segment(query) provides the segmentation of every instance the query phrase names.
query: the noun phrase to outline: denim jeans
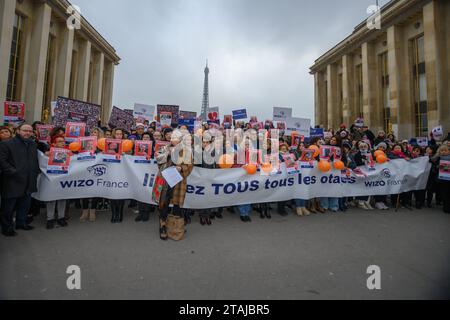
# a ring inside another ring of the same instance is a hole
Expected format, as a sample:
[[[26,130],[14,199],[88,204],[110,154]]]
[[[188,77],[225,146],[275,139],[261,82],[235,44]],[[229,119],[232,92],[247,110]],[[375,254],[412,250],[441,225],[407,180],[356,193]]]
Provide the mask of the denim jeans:
[[[324,209],[329,209],[333,211],[337,211],[339,208],[339,198],[333,198],[329,197],[331,198],[320,198],[320,206]]]
[[[240,216],[249,216],[252,208],[251,204],[247,204],[245,205],[240,205],[238,206],[238,210],[240,214]]]
[[[297,208],[306,208],[306,200],[300,199],[295,199],[295,203]]]

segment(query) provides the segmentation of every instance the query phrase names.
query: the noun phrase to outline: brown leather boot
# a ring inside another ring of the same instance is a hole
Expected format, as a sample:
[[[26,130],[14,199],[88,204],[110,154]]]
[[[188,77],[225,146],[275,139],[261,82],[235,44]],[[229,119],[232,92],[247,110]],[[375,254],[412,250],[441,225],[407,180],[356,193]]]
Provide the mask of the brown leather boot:
[[[314,214],[318,213],[317,212],[316,202],[314,199],[310,201],[310,206],[309,211]]]
[[[90,209],[89,212],[89,221],[91,222],[95,222],[96,220],[96,210],[94,209]]]
[[[80,219],[81,222],[86,222],[88,220],[89,216],[89,210],[85,209],[87,210],[83,210]]]

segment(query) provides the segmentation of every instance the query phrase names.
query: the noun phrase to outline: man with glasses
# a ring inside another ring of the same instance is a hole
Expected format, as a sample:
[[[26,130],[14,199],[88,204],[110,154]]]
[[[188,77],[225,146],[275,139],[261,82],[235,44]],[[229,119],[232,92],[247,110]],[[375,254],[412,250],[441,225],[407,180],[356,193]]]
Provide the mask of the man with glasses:
[[[14,229],[13,216],[14,211],[16,211],[16,218],[15,229],[27,231],[34,229],[26,223],[27,214],[30,208],[31,198],[31,194],[37,191],[37,178],[40,171],[37,154],[37,145],[33,140],[33,129],[31,125],[23,124],[17,128],[16,136],[12,139],[0,143],[0,171],[2,172],[1,187],[2,208],[1,219],[2,234],[8,237],[12,237],[17,235]]]

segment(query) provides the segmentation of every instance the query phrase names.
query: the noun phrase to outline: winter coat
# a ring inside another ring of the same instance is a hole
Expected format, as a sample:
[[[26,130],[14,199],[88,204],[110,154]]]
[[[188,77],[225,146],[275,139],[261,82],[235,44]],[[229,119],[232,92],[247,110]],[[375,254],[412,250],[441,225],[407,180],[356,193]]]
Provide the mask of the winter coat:
[[[183,178],[183,180],[174,187],[170,200],[168,197],[169,186],[166,184],[161,192],[160,201],[160,206],[168,205],[167,204],[168,201],[171,205],[182,207],[184,203],[185,198],[187,189],[187,178],[193,170],[192,157],[189,162],[189,159],[184,159],[182,163],[179,165],[182,169],[180,173]],[[159,166],[158,177],[162,177],[162,171],[172,166],[177,166],[172,161],[170,153],[170,146],[165,146],[163,149],[159,150],[156,160]],[[180,154],[180,158],[184,155]]]
[[[37,191],[37,178],[40,172],[37,151],[37,144],[31,140],[26,141],[18,135],[12,139],[4,141],[0,143],[0,165],[2,173],[1,186],[1,196],[6,199],[15,198],[19,198]]]

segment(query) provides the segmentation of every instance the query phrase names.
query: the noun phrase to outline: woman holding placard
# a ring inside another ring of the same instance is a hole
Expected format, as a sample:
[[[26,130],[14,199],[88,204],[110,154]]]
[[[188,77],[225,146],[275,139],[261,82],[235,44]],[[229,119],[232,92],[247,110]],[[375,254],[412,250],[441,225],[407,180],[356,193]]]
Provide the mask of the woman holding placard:
[[[111,199],[110,201],[112,217],[111,219],[111,223],[122,223],[123,219],[123,215],[125,200],[121,199],[122,200],[117,200]],[[123,140],[124,136],[124,131],[121,129],[114,129],[112,133],[112,138],[116,140]],[[117,150],[121,149],[118,144],[117,146],[111,144],[108,146],[112,149]]]
[[[55,225],[55,221],[61,227],[65,227],[68,225],[65,219],[66,200],[60,200],[56,201],[51,201],[46,203],[47,211],[47,230],[53,229]],[[51,142],[53,148],[66,149],[65,141],[65,137],[62,135],[57,135],[52,137]],[[58,213],[58,219],[55,220],[55,212],[56,206]],[[45,153],[48,157],[50,154],[50,150]]]

